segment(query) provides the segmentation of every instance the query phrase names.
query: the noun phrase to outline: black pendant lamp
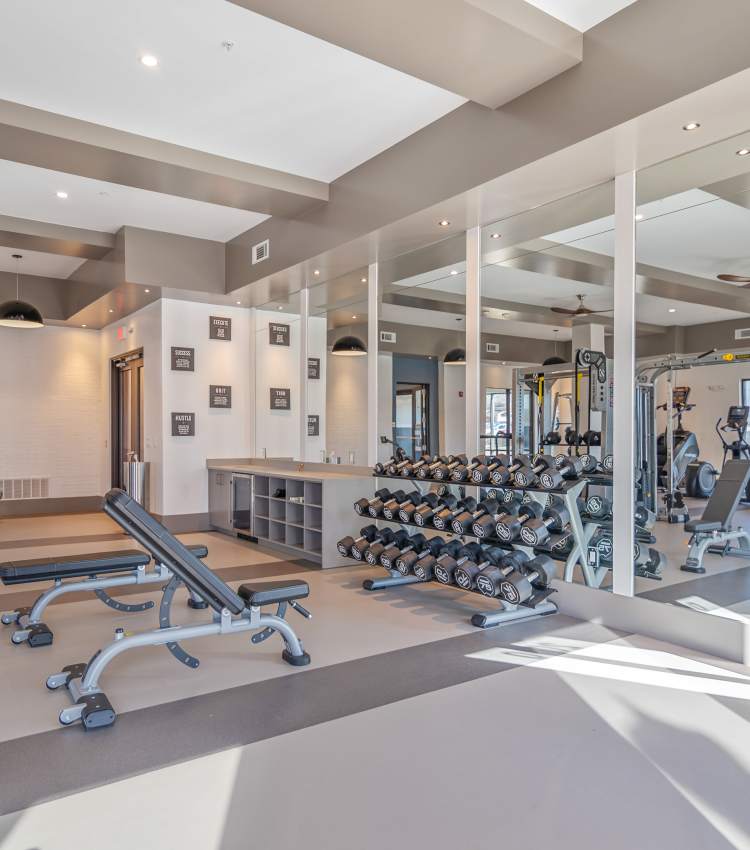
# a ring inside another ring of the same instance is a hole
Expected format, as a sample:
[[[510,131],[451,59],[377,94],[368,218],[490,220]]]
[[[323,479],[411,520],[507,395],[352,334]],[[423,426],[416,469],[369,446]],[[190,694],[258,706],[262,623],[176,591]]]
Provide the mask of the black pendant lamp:
[[[11,300],[0,304],[0,326],[15,328],[39,328],[44,326],[44,322],[40,312],[32,305],[19,299],[19,268],[22,255],[18,254],[12,254],[17,263],[16,274],[16,300]]]
[[[466,353],[464,349],[460,348],[455,348],[447,352],[443,361],[445,365],[465,366],[466,362]]]
[[[366,348],[363,342],[355,336],[345,336],[336,341],[332,348],[331,354],[341,356],[362,356],[367,354]]]

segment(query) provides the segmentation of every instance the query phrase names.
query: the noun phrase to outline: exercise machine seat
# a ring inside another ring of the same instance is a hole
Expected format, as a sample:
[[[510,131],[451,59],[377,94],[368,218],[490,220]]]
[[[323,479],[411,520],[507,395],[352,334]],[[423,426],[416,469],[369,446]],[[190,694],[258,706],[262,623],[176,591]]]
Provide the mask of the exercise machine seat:
[[[720,531],[730,531],[734,515],[741,499],[745,492],[750,474],[750,460],[730,460],[725,465],[700,519],[687,521],[684,527],[687,532],[696,533]]]
[[[686,522],[684,526],[685,531],[692,533],[701,532],[710,532],[722,530],[722,523],[719,521],[704,521],[701,519]]]
[[[246,603],[248,607],[259,607],[263,605],[286,602],[307,597],[309,593],[309,587],[306,582],[297,580],[245,583],[238,588],[239,595]]]

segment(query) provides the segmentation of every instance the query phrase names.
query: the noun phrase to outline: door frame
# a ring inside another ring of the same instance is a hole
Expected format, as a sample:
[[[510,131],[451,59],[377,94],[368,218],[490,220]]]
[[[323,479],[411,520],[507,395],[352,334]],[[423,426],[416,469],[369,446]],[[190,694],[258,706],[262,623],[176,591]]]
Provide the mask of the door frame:
[[[131,361],[136,365],[136,361],[140,360],[140,367],[144,367],[143,349],[139,348],[110,358],[110,440],[111,486],[115,487],[122,486],[122,448],[120,434],[120,419],[122,411],[122,400],[120,390],[120,375],[122,370],[116,364],[124,360]],[[140,429],[139,442],[143,451],[144,437],[144,423],[143,416],[144,402],[140,384],[135,388],[138,394],[139,420]],[[143,456],[139,456],[139,460],[143,460]]]

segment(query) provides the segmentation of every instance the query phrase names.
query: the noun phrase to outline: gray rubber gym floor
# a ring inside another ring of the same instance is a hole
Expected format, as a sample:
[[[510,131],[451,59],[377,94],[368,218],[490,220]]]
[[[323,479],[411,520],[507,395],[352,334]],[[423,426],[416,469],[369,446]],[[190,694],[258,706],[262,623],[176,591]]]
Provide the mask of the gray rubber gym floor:
[[[554,848],[637,850],[750,848],[750,670],[635,635],[628,635],[559,615],[482,632],[466,621],[478,598],[427,585],[368,594],[360,588],[368,567],[316,572],[255,547],[215,535],[189,535],[186,539],[209,543],[209,563],[233,583],[256,574],[300,575],[310,582],[312,622],[290,615],[312,657],[312,666],[297,671],[281,663],[275,640],[253,648],[242,635],[190,643],[203,664],[195,671],[177,664],[163,648],[128,652],[108,669],[102,685],[120,714],[113,728],[86,733],[79,727],[57,728],[57,715],[67,696],[44,689],[45,675],[68,663],[87,659],[122,624],[132,631],[153,626],[153,613],[117,614],[94,600],[60,603],[49,610],[56,643],[46,648],[12,647],[8,631],[0,632],[5,697],[0,708],[0,763],[4,766],[0,804],[0,850],[151,850],[309,847],[354,850],[392,848]],[[5,520],[0,537],[29,556],[55,546],[31,524],[10,534]],[[53,551],[107,549],[121,541],[69,541]],[[78,517],[54,532],[68,539],[91,536]],[[177,605],[183,620],[204,616]],[[9,607],[13,593],[2,593],[2,606]],[[100,524],[93,535],[114,533]]]

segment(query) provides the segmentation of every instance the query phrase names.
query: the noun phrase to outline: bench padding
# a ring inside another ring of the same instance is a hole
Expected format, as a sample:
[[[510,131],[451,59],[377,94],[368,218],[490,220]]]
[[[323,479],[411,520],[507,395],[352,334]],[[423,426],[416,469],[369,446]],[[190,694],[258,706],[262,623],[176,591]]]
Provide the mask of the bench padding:
[[[248,607],[258,607],[268,604],[272,604],[304,598],[309,595],[309,587],[306,582],[297,580],[286,580],[282,581],[260,582],[247,583],[240,586],[238,590],[239,595],[246,603]]]
[[[141,566],[146,566],[151,560],[149,555],[140,550],[124,550],[116,552],[107,552],[61,556],[53,559],[43,558],[10,561],[0,564],[0,577],[5,585],[60,579],[134,570]]]

